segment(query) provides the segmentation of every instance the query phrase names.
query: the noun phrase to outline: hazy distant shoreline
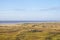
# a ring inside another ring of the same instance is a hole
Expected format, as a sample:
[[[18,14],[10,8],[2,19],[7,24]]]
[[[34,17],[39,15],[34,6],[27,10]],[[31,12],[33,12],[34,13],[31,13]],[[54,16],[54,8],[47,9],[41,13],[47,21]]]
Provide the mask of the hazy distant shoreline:
[[[0,21],[0,24],[11,24],[22,23],[49,23],[52,22],[50,23],[59,22],[60,24],[60,21]]]

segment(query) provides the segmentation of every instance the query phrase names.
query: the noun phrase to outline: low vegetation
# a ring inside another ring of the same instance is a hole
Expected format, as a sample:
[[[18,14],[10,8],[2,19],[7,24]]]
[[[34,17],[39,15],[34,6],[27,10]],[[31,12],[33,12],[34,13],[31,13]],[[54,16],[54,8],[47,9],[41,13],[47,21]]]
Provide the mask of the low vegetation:
[[[23,24],[0,24],[0,40],[60,40],[60,23],[25,23]]]

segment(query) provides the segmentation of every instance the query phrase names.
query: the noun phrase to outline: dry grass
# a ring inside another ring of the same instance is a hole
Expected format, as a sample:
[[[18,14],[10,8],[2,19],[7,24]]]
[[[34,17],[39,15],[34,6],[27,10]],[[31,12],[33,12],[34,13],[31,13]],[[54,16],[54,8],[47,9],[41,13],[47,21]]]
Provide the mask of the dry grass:
[[[60,40],[60,23],[26,23],[24,24],[0,24],[0,40]]]

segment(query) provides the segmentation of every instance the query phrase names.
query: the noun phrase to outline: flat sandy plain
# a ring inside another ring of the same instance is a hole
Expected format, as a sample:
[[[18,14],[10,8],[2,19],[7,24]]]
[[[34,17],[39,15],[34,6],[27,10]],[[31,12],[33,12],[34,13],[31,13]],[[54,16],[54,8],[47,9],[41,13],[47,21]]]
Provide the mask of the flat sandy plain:
[[[52,22],[48,23],[30,23],[16,24],[0,24],[0,40],[60,40],[60,23],[56,22]]]

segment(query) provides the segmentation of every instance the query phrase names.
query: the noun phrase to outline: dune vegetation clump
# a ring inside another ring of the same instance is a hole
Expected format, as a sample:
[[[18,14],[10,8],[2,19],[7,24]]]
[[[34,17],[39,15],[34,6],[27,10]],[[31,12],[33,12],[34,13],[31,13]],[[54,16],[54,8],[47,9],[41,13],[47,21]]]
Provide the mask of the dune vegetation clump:
[[[60,23],[34,23],[36,24],[32,23],[25,23],[23,24],[1,24],[0,27],[0,40],[60,40]]]

